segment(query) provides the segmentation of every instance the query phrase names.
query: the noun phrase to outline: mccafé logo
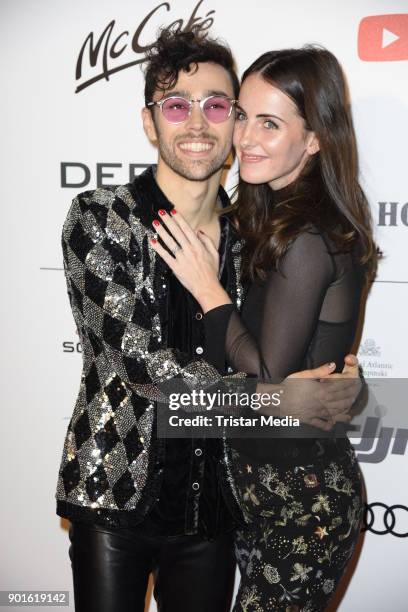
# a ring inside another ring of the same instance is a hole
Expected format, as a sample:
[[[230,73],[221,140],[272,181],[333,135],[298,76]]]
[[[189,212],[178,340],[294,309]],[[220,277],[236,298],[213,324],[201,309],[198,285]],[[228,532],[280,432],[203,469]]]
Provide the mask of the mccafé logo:
[[[360,22],[358,36],[358,55],[361,60],[368,61],[395,61],[408,60],[408,14],[388,14],[384,15],[367,16]]]
[[[144,53],[151,47],[151,43],[146,45],[141,41],[146,39],[146,32],[148,28],[151,40],[155,37],[158,28],[163,22],[166,13],[172,9],[169,2],[163,2],[150,11],[137,27],[132,37],[128,30],[120,32],[115,31],[115,20],[111,21],[105,28],[97,40],[92,30],[87,36],[80,50],[76,65],[76,81],[82,81],[77,85],[75,93],[78,93],[101,79],[109,80],[110,75],[144,62]],[[194,31],[204,36],[212,25],[214,20],[213,16],[215,11],[211,10],[203,16],[199,16],[198,12],[204,0],[200,0],[193,10],[188,20],[176,19],[169,24],[166,29],[172,29],[182,32]],[[87,76],[83,77],[86,71]]]

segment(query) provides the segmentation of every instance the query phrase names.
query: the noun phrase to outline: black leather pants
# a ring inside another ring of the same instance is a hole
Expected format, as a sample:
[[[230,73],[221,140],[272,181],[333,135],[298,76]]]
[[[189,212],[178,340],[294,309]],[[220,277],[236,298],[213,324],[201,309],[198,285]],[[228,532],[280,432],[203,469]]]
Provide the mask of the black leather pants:
[[[230,609],[235,573],[235,562],[233,552],[233,534],[225,535],[214,541],[205,541],[196,536],[185,536],[166,538],[146,536],[128,528],[112,529],[73,521],[69,530],[70,545],[69,550],[73,574],[75,612],[143,612],[149,575],[152,571],[155,579],[154,595],[160,612],[226,612]]]

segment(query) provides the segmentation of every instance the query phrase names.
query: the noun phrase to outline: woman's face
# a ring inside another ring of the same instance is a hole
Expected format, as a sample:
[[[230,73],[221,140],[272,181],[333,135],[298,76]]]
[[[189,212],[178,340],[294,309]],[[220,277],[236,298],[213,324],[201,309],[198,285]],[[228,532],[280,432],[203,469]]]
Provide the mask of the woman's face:
[[[234,143],[239,161],[241,178],[248,183],[256,184],[267,183],[275,190],[286,186],[296,179],[309,158],[319,150],[318,142],[313,132],[305,129],[304,120],[299,116],[296,105],[286,94],[263,79],[260,75],[255,73],[246,78],[241,87],[237,109],[237,116],[234,133]]]

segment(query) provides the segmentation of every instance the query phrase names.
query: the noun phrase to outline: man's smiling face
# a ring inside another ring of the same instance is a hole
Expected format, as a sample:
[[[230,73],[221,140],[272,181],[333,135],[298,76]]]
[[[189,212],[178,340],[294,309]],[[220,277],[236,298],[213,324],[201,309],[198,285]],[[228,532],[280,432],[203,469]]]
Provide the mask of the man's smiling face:
[[[208,120],[203,113],[198,103],[193,103],[190,115],[182,123],[171,123],[165,118],[157,105],[152,107],[152,111],[143,108],[143,116],[144,128],[150,140],[157,141],[159,152],[159,165],[163,164],[176,173],[186,179],[196,181],[202,181],[206,180],[222,168],[231,150],[235,115],[234,107],[228,119],[219,123],[215,123]],[[212,63],[197,63],[197,71],[194,64],[189,72],[180,71],[177,82],[171,90],[155,92],[153,101],[159,101],[164,98],[175,95],[188,99],[201,100],[212,95],[222,95],[234,99],[233,86],[229,74],[222,66]]]

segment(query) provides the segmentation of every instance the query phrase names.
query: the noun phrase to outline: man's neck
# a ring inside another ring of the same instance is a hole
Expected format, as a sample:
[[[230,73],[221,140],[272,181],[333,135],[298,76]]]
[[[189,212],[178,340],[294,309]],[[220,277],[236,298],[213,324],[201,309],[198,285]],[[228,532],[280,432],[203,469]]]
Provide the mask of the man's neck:
[[[209,179],[202,181],[194,181],[186,179],[176,173],[159,159],[156,177],[158,185],[168,199],[185,218],[194,230],[199,228],[207,226],[213,222],[216,216],[217,202],[217,196],[219,188],[222,170],[213,175]]]

